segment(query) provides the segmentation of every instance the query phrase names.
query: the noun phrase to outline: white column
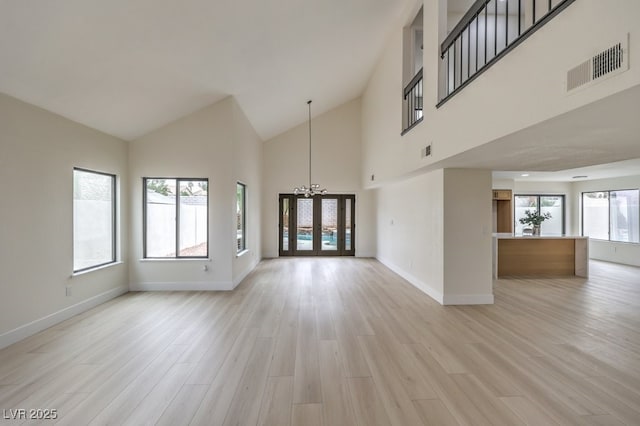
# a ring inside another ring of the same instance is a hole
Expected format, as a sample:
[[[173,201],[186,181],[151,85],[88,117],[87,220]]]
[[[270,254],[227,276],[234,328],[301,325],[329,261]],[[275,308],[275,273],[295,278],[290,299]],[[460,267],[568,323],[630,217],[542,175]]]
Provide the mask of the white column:
[[[444,229],[443,236],[444,258],[443,271],[443,304],[493,304],[492,279],[492,202],[491,191],[492,179],[490,170],[463,169],[445,169],[443,183],[443,207]]]

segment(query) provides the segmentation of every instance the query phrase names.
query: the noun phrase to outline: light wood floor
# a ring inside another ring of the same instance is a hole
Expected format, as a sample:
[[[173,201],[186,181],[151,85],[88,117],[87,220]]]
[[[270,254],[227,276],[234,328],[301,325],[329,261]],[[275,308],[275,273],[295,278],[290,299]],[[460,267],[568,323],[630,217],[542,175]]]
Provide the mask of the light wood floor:
[[[599,425],[640,424],[640,269],[592,261],[590,279],[500,280],[495,283],[495,306],[442,307],[374,260],[343,258],[266,260],[233,292],[130,293],[0,351],[0,410],[28,408],[57,409],[59,424],[89,424],[324,425],[447,425],[451,424],[542,425]]]

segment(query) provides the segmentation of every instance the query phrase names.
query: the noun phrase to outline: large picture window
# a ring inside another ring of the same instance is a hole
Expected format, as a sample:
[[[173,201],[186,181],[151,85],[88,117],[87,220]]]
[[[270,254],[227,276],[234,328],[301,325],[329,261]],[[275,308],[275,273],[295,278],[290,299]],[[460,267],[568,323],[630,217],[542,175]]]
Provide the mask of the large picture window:
[[[586,192],[582,193],[582,234],[591,238],[611,241],[640,243],[640,219],[639,208],[640,190],[615,190],[610,191]]]
[[[114,175],[76,168],[73,171],[73,272],[79,272],[116,262],[116,179]]]
[[[144,258],[208,258],[208,179],[166,178],[144,178]]]
[[[237,185],[236,197],[237,203],[236,212],[236,216],[237,252],[241,252],[246,250],[246,185],[238,182]]]
[[[552,217],[541,223],[541,233],[549,235],[561,235],[565,233],[565,208],[564,195],[514,195],[515,205],[514,217],[515,223],[515,233],[522,233],[525,226],[519,222],[520,218],[524,217],[527,210],[541,214],[550,213]]]

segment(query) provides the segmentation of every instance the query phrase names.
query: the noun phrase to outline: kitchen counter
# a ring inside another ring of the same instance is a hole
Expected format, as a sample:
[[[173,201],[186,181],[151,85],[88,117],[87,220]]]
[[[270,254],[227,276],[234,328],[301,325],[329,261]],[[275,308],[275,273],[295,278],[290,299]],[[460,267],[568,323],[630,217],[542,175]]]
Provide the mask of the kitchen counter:
[[[526,236],[509,233],[494,233],[493,238],[493,272],[494,278],[509,276],[547,277],[556,276],[571,276],[588,277],[588,237],[564,235],[554,235]]]

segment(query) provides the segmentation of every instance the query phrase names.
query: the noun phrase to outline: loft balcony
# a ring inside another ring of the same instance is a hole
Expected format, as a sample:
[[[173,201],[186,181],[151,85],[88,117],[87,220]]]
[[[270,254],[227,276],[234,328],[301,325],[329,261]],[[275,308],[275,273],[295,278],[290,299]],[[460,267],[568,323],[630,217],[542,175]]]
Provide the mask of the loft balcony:
[[[440,47],[440,80],[439,107],[465,88],[471,82],[571,4],[575,0],[477,0],[453,28]]]
[[[423,117],[423,69],[421,68],[403,90],[403,102],[405,109],[404,115],[405,119],[402,135],[403,135],[422,121]]]

